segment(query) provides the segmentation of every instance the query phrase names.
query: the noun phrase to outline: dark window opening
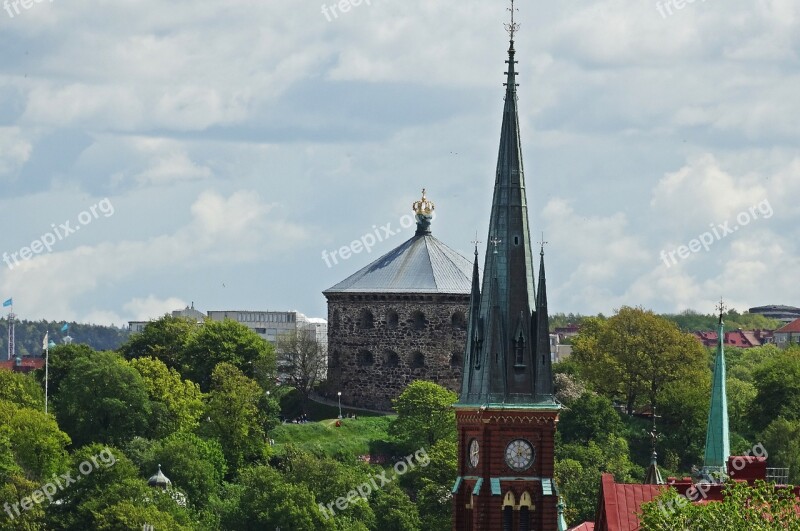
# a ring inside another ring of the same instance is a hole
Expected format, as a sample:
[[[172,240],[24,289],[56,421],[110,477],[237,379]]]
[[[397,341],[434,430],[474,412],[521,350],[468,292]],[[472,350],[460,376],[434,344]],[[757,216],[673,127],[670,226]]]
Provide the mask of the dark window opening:
[[[359,327],[362,329],[370,329],[374,327],[374,318],[372,313],[368,310],[364,309],[365,310],[361,310],[359,317]]]
[[[466,320],[465,316],[463,312],[455,312],[451,318],[451,323],[454,328],[459,329],[466,329]]]
[[[503,531],[512,531],[513,521],[513,508],[510,506],[505,506],[503,509]]]
[[[427,325],[427,321],[424,313],[417,311],[412,315],[413,328],[416,330],[423,330]]]
[[[390,311],[387,315],[387,327],[393,329],[398,327],[399,323],[399,318],[398,313],[394,311]]]
[[[412,356],[411,364],[412,368],[425,368],[425,355],[420,352],[414,352]]]
[[[395,367],[399,366],[399,357],[397,353],[389,351],[386,355],[385,360],[385,367]]]
[[[362,366],[370,366],[374,364],[374,355],[370,352],[365,350],[359,352],[358,359],[358,364]]]

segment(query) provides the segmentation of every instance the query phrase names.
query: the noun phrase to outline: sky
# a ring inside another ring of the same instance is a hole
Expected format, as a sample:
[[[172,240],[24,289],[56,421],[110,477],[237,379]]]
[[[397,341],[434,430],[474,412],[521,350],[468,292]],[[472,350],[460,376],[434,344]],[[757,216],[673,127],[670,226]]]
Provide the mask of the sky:
[[[0,1],[0,251],[0,299],[13,298],[18,317],[122,325],[129,320],[146,320],[193,303],[200,310],[296,310],[314,317],[326,317],[325,290],[413,236],[407,217],[423,186],[437,206],[433,235],[468,257],[476,233],[486,242],[503,104],[509,2],[502,0],[312,0],[174,0],[39,0],[22,3]],[[690,309],[710,314],[721,296],[736,310],[767,304],[800,305],[800,223],[800,4],[795,0],[561,0],[554,2],[517,0],[519,105],[532,240],[546,239],[550,312],[609,313],[626,304],[672,313]],[[362,251],[334,261],[323,257],[343,247]],[[369,252],[350,242],[382,235]]]

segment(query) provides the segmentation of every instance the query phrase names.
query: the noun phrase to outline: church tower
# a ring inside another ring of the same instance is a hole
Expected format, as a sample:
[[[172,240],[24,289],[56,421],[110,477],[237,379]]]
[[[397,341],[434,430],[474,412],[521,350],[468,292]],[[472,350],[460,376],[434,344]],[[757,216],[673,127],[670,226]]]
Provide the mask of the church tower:
[[[558,529],[558,495],[554,479],[554,439],[560,406],[554,398],[549,336],[543,241],[540,256],[538,291],[534,285],[535,279],[530,236],[517,104],[514,9],[512,0],[508,68],[500,144],[482,283],[478,271],[478,253],[476,247],[461,391],[456,408],[459,451],[458,465],[459,475],[453,488],[453,530],[521,530],[554,531]]]

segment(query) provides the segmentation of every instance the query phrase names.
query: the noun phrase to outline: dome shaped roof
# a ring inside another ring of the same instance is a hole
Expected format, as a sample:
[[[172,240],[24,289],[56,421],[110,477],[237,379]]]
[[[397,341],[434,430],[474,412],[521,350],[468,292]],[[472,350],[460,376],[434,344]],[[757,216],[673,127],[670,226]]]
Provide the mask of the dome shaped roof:
[[[160,463],[159,465],[157,473],[150,477],[148,481],[148,485],[152,487],[166,488],[171,486],[171,480],[165,476],[162,472]]]
[[[428,233],[418,231],[416,235],[401,245],[344,280],[324,292],[325,295],[341,293],[398,293],[467,294],[471,293],[472,271],[473,263]]]

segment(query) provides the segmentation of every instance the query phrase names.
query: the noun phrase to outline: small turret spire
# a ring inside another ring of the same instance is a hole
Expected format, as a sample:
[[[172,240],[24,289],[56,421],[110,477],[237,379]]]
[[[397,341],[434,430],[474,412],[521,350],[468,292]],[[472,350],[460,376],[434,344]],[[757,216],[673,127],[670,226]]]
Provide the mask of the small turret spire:
[[[726,366],[724,348],[725,335],[723,317],[726,307],[722,299],[717,307],[719,311],[718,343],[713,375],[711,402],[708,419],[704,463],[704,469],[708,472],[724,471],[730,454],[729,429],[729,420],[727,408],[726,373]]]

